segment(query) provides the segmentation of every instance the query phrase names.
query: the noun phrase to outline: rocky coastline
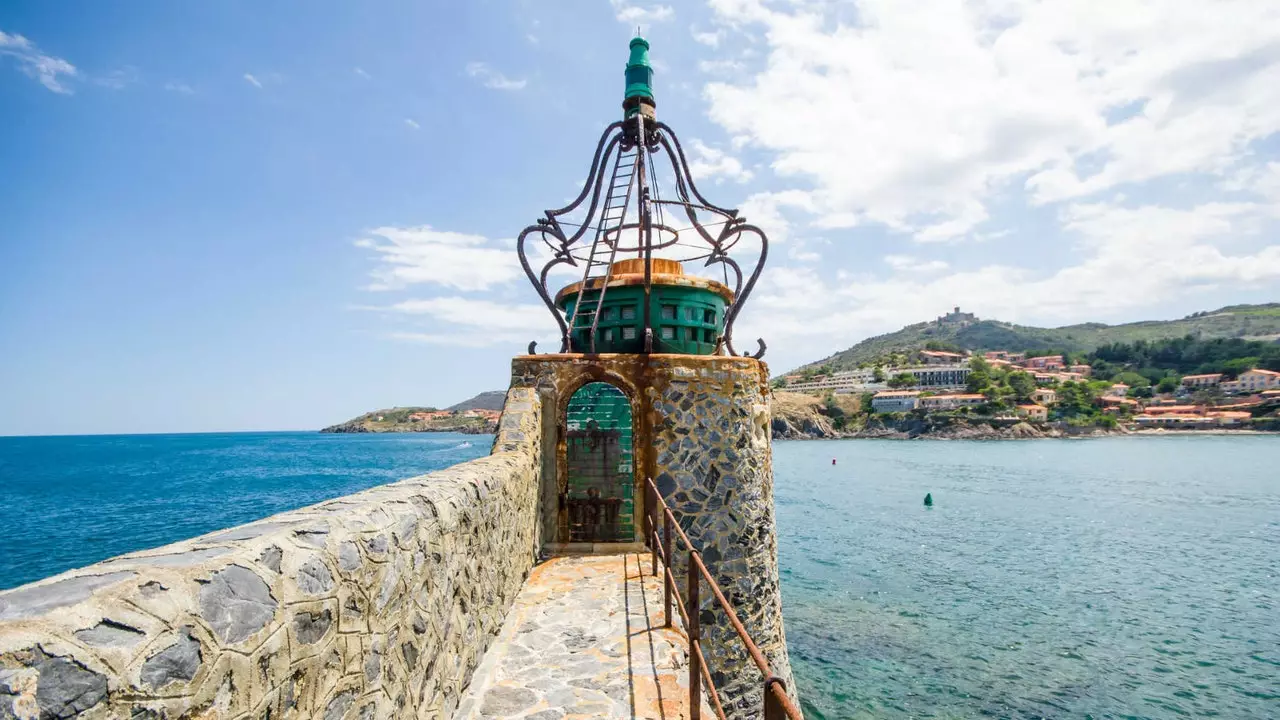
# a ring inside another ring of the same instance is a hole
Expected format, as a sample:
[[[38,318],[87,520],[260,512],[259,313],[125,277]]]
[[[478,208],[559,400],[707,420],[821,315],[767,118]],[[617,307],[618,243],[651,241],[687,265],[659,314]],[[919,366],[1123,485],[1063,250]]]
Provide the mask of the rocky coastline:
[[[384,428],[375,428],[364,422],[354,420],[323,428],[318,432],[325,433],[422,433],[445,432],[473,435],[490,434],[496,433],[497,422],[488,422],[481,424],[464,425],[451,427],[419,426]]]
[[[1084,427],[1062,427],[1055,425],[1020,422],[1009,424],[974,422],[940,424],[914,420],[895,422],[870,421],[865,426],[851,430],[836,430],[828,420],[805,417],[796,418],[776,414],[772,420],[772,435],[774,439],[787,440],[826,439],[959,440],[1015,440],[1094,437],[1132,434],[1126,430]]]

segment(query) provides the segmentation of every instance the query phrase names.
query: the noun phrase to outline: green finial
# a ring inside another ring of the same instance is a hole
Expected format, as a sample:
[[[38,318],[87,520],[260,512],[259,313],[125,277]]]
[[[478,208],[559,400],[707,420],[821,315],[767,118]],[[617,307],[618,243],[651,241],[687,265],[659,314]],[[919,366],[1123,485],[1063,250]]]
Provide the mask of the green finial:
[[[653,71],[648,58],[648,52],[650,48],[648,41],[638,35],[630,41],[630,56],[625,72],[626,88],[623,102],[632,98],[646,98],[652,102],[654,98],[652,90],[652,83]]]

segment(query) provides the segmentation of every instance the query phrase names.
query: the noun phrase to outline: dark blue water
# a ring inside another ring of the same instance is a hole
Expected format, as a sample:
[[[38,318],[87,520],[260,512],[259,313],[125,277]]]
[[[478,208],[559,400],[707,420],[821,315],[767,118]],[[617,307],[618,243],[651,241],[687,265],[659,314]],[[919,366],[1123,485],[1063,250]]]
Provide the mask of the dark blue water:
[[[0,437],[0,589],[12,587],[124,553],[166,544],[441,468],[488,454],[493,437],[452,434],[322,434],[310,432],[58,437]]]
[[[779,442],[775,446],[775,480],[786,624],[792,660],[809,718],[1277,718],[1280,709],[1280,437],[1239,436],[1008,442],[908,442],[874,441]],[[934,508],[922,507],[925,493],[933,494]]]

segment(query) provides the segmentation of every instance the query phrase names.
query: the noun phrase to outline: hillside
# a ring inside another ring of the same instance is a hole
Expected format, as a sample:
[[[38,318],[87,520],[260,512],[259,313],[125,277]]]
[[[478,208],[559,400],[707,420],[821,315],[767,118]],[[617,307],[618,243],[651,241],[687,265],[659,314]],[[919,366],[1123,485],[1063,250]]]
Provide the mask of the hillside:
[[[794,372],[826,365],[838,370],[850,369],[896,352],[907,352],[920,349],[931,342],[973,351],[987,350],[1088,352],[1103,344],[1174,338],[1190,335],[1204,339],[1233,337],[1272,339],[1280,335],[1280,302],[1261,305],[1237,305],[1191,315],[1181,319],[1168,321],[1145,321],[1111,326],[1100,323],[1089,323],[1053,328],[1022,326],[995,320],[950,321],[946,318],[910,325],[896,332],[867,339],[841,352],[798,368]]]
[[[469,410],[480,410],[501,411],[505,401],[506,393],[502,391],[487,391],[479,394],[470,399],[449,407],[448,410],[458,412]]]

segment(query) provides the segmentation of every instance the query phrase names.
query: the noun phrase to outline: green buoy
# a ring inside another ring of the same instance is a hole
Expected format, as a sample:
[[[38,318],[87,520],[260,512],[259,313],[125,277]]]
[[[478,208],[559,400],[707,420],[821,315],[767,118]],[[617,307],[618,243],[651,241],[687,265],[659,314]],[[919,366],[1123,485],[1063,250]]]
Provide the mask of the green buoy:
[[[927,493],[924,499],[924,506],[928,507],[932,507],[933,503],[933,499],[932,498],[931,493]]]

